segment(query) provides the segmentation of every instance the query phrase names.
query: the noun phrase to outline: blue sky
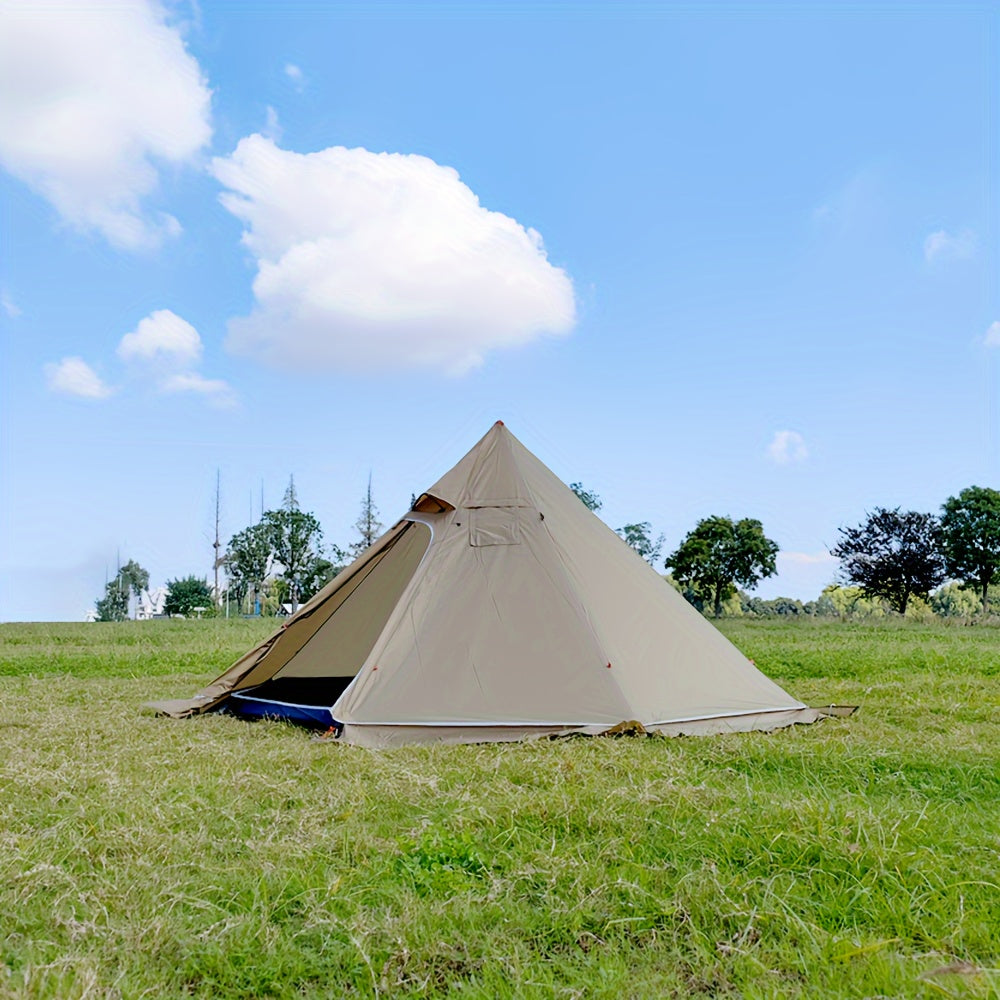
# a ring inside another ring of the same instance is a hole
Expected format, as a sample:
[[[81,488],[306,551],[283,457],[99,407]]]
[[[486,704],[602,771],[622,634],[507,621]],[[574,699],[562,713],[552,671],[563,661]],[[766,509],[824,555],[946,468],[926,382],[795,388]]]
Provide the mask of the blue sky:
[[[224,536],[235,532],[279,499],[290,474],[331,541],[348,544],[368,475],[387,525],[499,418],[560,475],[598,491],[609,525],[647,519],[674,547],[700,516],[757,516],[782,549],[778,574],[759,593],[813,598],[837,571],[825,549],[875,504],[929,510],[969,484],[997,485],[1000,324],[997,278],[997,9],[993,4],[249,4],[158,5],[4,3],[0,67],[0,325],[0,619],[82,619],[119,555],[146,565],[154,582],[211,569],[215,469],[221,469]]]

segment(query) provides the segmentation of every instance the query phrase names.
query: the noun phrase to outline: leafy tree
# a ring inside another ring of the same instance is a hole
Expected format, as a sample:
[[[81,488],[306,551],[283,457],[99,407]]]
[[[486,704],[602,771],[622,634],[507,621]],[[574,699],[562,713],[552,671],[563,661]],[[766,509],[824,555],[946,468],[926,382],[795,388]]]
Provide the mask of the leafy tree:
[[[633,524],[628,524],[616,530],[617,534],[643,558],[652,564],[660,557],[665,539],[661,533],[654,541],[651,535],[652,525],[648,522],[640,522]]]
[[[584,488],[583,484],[579,482],[570,483],[570,488],[573,492],[589,510],[596,512],[602,508],[603,502],[597,493]]]
[[[751,587],[761,580],[776,573],[777,544],[765,536],[761,522],[755,519],[743,519],[735,523],[729,517],[712,516],[699,521],[674,553],[668,557],[665,564],[680,583],[690,585],[696,590],[710,594],[715,617],[721,616],[724,600],[732,595],[737,583],[745,587]]]
[[[841,574],[845,580],[860,586],[865,597],[884,597],[893,609],[904,615],[911,596],[916,595],[926,600],[930,592],[945,579],[945,564],[941,549],[942,535],[939,523],[933,515],[914,511],[902,512],[898,509],[876,508],[860,526],[839,529],[842,540],[829,551],[841,561]]]
[[[191,576],[166,582],[168,592],[164,605],[164,612],[168,615],[189,615],[198,608],[212,613],[215,609],[211,590],[206,580]]]
[[[843,619],[852,618],[883,617],[885,613],[881,601],[867,598],[860,587],[844,587],[837,584],[832,584],[825,587],[816,603],[816,614],[826,616],[837,616]]]
[[[976,593],[956,581],[950,581],[931,593],[930,598],[931,607],[935,613],[943,617],[954,617],[971,618],[980,608],[980,600]]]
[[[147,589],[149,584],[149,572],[133,560],[129,560],[119,571],[119,578],[126,591],[130,591],[136,600],[136,615],[138,611],[138,601],[143,590]]]
[[[706,613],[706,609],[713,607],[714,601],[714,594],[696,585],[693,581],[680,582],[668,573],[662,578],[700,613]],[[748,605],[749,597],[733,587],[723,598],[721,608],[721,615],[727,617],[740,617],[749,611]]]
[[[748,613],[764,617],[779,616],[793,616],[806,615],[811,613],[803,603],[796,599],[785,597],[779,597],[772,599],[765,599],[743,595],[744,599],[741,603],[743,610]]]
[[[361,510],[358,520],[354,523],[360,539],[350,547],[351,555],[356,556],[371,546],[381,535],[385,526],[380,522],[378,510],[373,501],[371,476],[369,476],[367,490],[362,502]]]
[[[288,583],[293,611],[297,609],[302,574],[318,553],[323,531],[318,520],[312,513],[303,512],[299,508],[292,478],[290,480],[281,508],[264,514],[261,522],[268,538],[274,560],[283,567],[282,578]]]
[[[941,523],[943,550],[947,572],[970,586],[974,586],[980,595],[983,614],[987,613],[989,587],[1000,570],[1000,492],[989,488],[972,486],[960,492],[957,497],[949,497],[942,507]]]
[[[300,595],[303,602],[310,600],[315,594],[341,572],[346,562],[346,553],[334,544],[328,551],[329,558],[320,554],[315,557],[303,571],[301,579]]]
[[[103,622],[127,621],[128,617],[129,589],[119,573],[110,581],[106,585],[104,598],[96,600],[97,620]]]
[[[230,539],[224,559],[230,593],[240,606],[248,594],[258,595],[268,572],[272,556],[272,550],[269,529],[264,523],[258,523],[239,532]]]

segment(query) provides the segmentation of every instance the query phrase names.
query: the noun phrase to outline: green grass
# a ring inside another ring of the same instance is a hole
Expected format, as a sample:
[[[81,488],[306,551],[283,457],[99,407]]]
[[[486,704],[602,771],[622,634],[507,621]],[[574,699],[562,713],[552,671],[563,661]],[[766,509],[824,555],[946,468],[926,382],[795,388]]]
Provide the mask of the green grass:
[[[0,626],[0,997],[88,998],[183,997],[844,997],[988,997],[1000,994],[1000,630],[945,625],[725,622],[724,629],[760,666],[807,703],[861,703],[859,715],[773,733],[685,739],[589,739],[468,747],[424,747],[378,752],[320,742],[295,727],[212,716],[179,723],[140,713],[143,699],[190,694],[268,630],[257,621]]]

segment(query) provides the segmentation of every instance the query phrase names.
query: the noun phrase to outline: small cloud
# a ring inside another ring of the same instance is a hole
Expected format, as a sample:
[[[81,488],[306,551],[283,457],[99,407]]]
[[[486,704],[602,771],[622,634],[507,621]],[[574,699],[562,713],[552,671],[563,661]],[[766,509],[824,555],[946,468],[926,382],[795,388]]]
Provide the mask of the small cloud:
[[[284,73],[295,86],[297,90],[301,91],[304,87],[304,76],[300,67],[291,63],[287,63],[284,68]]]
[[[17,305],[10,296],[8,292],[5,290],[0,293],[0,307],[9,318],[17,318],[22,314],[22,310]]]
[[[928,235],[924,240],[923,251],[926,262],[931,263],[939,260],[956,259],[968,259],[974,255],[976,248],[976,237],[972,231],[966,230],[954,235],[944,230],[938,230]]]
[[[155,311],[140,322],[135,330],[123,336],[117,350],[118,355],[122,360],[147,362],[164,361],[174,366],[185,367],[197,363],[201,355],[202,343],[197,330],[189,323],[168,309]]]
[[[235,395],[228,383],[223,380],[206,378],[197,373],[191,372],[186,372],[171,376],[162,382],[160,388],[164,393],[192,393],[205,396],[218,406],[232,406],[236,403]]]
[[[773,438],[767,449],[767,455],[775,464],[789,464],[804,461],[808,456],[808,451],[801,433],[789,430],[780,430],[775,433]]]
[[[113,390],[107,386],[91,366],[79,357],[69,356],[56,363],[50,363],[45,366],[46,381],[49,389],[54,392],[76,398],[93,400],[104,399],[111,395]]]
[[[276,142],[281,138],[283,132],[277,112],[270,104],[266,109],[266,121],[263,134],[268,138]]]
[[[1000,347],[1000,321],[995,321],[987,328],[982,341],[983,345],[988,348],[996,348]]]

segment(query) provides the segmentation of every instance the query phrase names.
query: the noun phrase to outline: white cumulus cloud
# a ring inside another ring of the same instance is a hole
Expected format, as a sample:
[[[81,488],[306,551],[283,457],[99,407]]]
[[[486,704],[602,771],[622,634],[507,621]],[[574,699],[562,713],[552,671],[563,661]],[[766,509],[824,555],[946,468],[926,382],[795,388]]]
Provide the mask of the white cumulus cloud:
[[[48,199],[67,222],[82,230],[98,230],[115,246],[132,249],[151,246],[181,230],[178,221],[165,213],[153,218],[142,202],[158,185],[158,164],[178,165],[192,161],[210,139],[210,94],[196,60],[188,53],[178,32],[165,22],[163,9],[153,0],[118,0],[114,3],[86,3],[79,0],[4,0],[0,7],[0,165]]]
[[[92,367],[79,357],[69,356],[56,363],[50,363],[45,366],[46,381],[50,390],[57,393],[83,399],[98,400],[110,396],[112,392]]]
[[[805,460],[808,456],[808,451],[804,439],[800,433],[790,430],[778,430],[775,434],[767,449],[769,459],[777,464],[789,464]]]
[[[574,291],[569,275],[548,261],[540,235],[504,214],[487,210],[454,170],[422,156],[333,147],[307,155],[284,150],[261,135],[244,138],[230,157],[213,159],[212,172],[227,190],[220,196],[224,206],[245,223],[244,243],[256,257],[255,306],[250,316],[231,321],[227,346],[235,352],[287,367],[367,369],[420,366],[460,373],[481,364],[487,351],[526,343],[542,335],[568,334],[575,320]]]
[[[202,342],[197,330],[189,323],[168,309],[155,311],[140,321],[135,330],[123,336],[116,352],[124,361],[163,362],[170,365],[185,366],[197,364],[202,352]]]
[[[0,307],[8,317],[14,319],[19,317],[22,311],[10,295],[5,289],[0,292]]]
[[[1000,347],[1000,320],[991,323],[984,334],[983,341],[984,346],[991,348]]]
[[[972,257],[976,248],[976,241],[975,234],[968,230],[952,235],[943,229],[930,234],[925,238],[923,246],[925,260],[930,263],[940,260],[951,259],[964,259]]]
[[[287,63],[284,68],[284,71],[289,80],[293,83],[298,90],[302,90],[304,86],[304,76],[300,67],[292,63]]]

